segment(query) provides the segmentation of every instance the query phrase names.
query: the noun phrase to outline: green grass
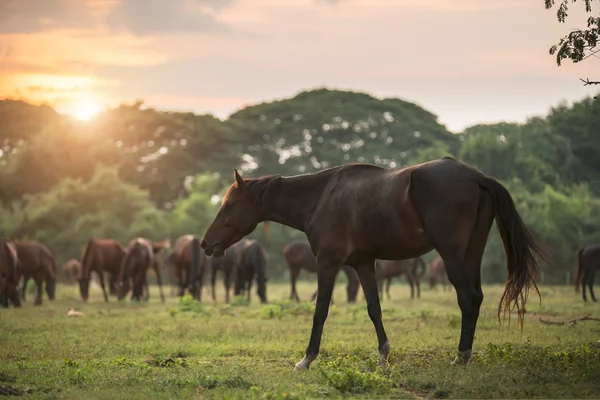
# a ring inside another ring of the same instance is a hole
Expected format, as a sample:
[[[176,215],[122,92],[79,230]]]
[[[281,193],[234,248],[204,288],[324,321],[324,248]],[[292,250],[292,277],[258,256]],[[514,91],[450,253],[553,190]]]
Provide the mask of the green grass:
[[[377,366],[377,341],[361,292],[357,305],[347,305],[343,285],[336,286],[335,299],[325,326],[320,355],[308,371],[294,372],[293,367],[303,356],[310,334],[314,305],[309,303],[294,304],[288,301],[289,284],[269,284],[268,293],[271,304],[263,306],[256,302],[255,293],[251,305],[237,298],[229,305],[223,304],[222,286],[219,282],[218,302],[213,305],[209,290],[204,290],[204,304],[169,297],[166,305],[160,304],[157,289],[152,287],[152,297],[149,304],[118,303],[113,297],[106,305],[97,289],[87,304],[81,304],[76,287],[58,286],[57,299],[34,308],[31,295],[22,309],[0,310],[0,388],[14,388],[24,392],[23,398],[109,399],[160,398],[257,398],[267,399],[342,398],[600,398],[600,322],[586,321],[570,326],[545,325],[539,322],[539,317],[566,320],[590,314],[600,318],[600,304],[584,304],[571,287],[542,287],[543,302],[540,308],[537,296],[530,296],[523,334],[519,331],[515,316],[500,326],[495,312],[502,290],[501,286],[487,286],[474,346],[474,360],[466,367],[449,365],[456,353],[460,326],[460,314],[454,292],[431,291],[423,287],[421,300],[410,300],[408,287],[394,284],[391,299],[382,301],[384,323],[392,348],[389,370],[383,371]],[[308,300],[316,284],[302,283],[299,287],[301,298]],[[67,318],[69,306],[86,313],[84,318]]]

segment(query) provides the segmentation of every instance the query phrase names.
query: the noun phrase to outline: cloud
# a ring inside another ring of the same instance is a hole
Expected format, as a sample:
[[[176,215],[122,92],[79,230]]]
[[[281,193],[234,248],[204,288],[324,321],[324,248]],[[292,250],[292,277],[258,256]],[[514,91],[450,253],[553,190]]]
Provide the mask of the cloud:
[[[232,31],[231,27],[217,19],[219,11],[233,2],[233,0],[152,0],[121,0],[111,11],[107,17],[107,21],[110,27],[124,29],[135,35],[194,34],[225,34]]]
[[[4,0],[0,2],[0,33],[4,34],[9,33],[26,33],[50,30],[54,29],[77,28],[84,28],[97,23],[96,8],[89,2],[82,0]]]

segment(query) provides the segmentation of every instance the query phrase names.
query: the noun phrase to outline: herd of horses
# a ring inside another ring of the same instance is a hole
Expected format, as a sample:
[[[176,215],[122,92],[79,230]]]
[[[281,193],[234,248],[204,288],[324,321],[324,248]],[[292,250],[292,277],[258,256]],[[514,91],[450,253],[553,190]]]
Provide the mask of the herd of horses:
[[[201,300],[204,278],[209,271],[211,276],[212,300],[216,301],[215,289],[218,272],[222,274],[225,291],[225,302],[229,304],[232,285],[234,295],[245,295],[251,300],[252,283],[256,280],[258,297],[262,303],[267,303],[266,287],[267,277],[267,258],[264,249],[258,240],[242,239],[230,247],[222,257],[208,257],[200,250],[199,239],[193,235],[183,235],[176,240],[173,249],[168,239],[156,243],[144,238],[133,238],[126,247],[114,239],[91,238],[82,249],[81,261],[73,258],[63,264],[61,274],[65,284],[78,284],[82,301],[88,301],[92,272],[96,273],[105,302],[109,302],[109,296],[115,296],[121,301],[131,290],[131,300],[149,301],[148,274],[154,275],[159,289],[161,301],[165,302],[162,284],[162,272],[168,274],[172,295],[182,296],[189,292],[196,300]],[[20,300],[25,301],[28,282],[32,277],[36,286],[35,305],[41,305],[44,285],[49,300],[54,300],[58,273],[52,252],[41,242],[15,239],[2,243],[9,251],[8,256],[17,262],[9,276],[20,274],[23,282],[11,295],[10,287],[3,289],[3,305],[7,306],[9,300],[17,307],[21,305]],[[379,260],[376,269],[380,293],[387,281],[386,293],[390,299],[389,290],[391,278],[405,276],[411,290],[411,299],[415,297],[414,290],[415,284],[420,299],[420,281],[426,270],[424,261],[420,258],[394,261]],[[295,240],[283,247],[283,256],[289,268],[291,281],[290,300],[300,301],[296,288],[296,282],[301,270],[316,273],[315,258],[307,240]],[[348,266],[343,266],[347,279],[348,302],[352,303],[356,301],[359,285],[359,278],[355,270]],[[434,289],[440,277],[445,291],[446,283],[443,263],[439,257],[431,263],[430,287]],[[6,281],[20,282],[18,278]],[[311,301],[318,295],[314,292]]]
[[[178,237],[171,252],[168,241],[155,243],[143,238],[132,239],[126,248],[113,239],[89,239],[79,263],[70,260],[71,276],[78,276],[81,297],[87,301],[91,271],[97,271],[105,301],[108,301],[103,274],[108,274],[109,292],[122,299],[131,288],[133,299],[148,299],[146,272],[153,268],[164,302],[159,263],[163,259],[182,296],[187,291],[197,300],[201,299],[204,274],[212,270],[213,300],[216,271],[223,271],[227,302],[231,283],[235,294],[249,293],[253,278],[257,280],[257,291],[261,301],[266,302],[266,257],[259,242],[245,239],[263,221],[266,230],[271,220],[306,233],[307,241],[290,243],[282,250],[290,268],[292,299],[298,300],[296,280],[301,269],[317,273],[316,305],[309,342],[303,359],[294,366],[296,370],[308,369],[317,356],[337,274],[341,268],[348,277],[348,300],[355,301],[359,282],[365,295],[368,313],[376,332],[381,366],[387,366],[390,346],[383,324],[380,297],[384,281],[394,276],[394,271],[402,270],[414,294],[413,283],[420,297],[419,282],[424,266],[421,256],[435,249],[440,257],[431,264],[431,282],[446,276],[456,291],[461,320],[458,354],[452,364],[465,365],[471,358],[476,326],[483,297],[481,282],[481,263],[490,230],[495,219],[506,254],[508,278],[498,308],[498,316],[517,309],[519,325],[523,326],[526,301],[531,288],[538,293],[539,262],[548,260],[545,252],[531,234],[518,213],[511,195],[502,184],[478,170],[450,156],[404,168],[385,168],[371,164],[351,163],[314,173],[288,177],[277,175],[244,179],[234,169],[234,183],[230,186],[214,219],[201,239],[192,234]],[[43,280],[49,297],[54,298],[56,268],[50,251],[42,243],[0,239],[0,291],[3,305],[19,304],[19,279],[32,277],[37,286],[35,304],[41,304]],[[596,272],[600,265],[600,245],[584,247],[579,253],[575,285],[583,289],[583,299],[587,301],[586,286],[594,302],[593,284]]]

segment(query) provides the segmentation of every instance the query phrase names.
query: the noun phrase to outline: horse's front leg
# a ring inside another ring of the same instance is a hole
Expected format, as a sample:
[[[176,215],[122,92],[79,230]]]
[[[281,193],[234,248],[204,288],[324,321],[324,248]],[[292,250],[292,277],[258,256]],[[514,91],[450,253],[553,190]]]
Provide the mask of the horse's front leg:
[[[388,359],[390,351],[390,345],[382,321],[382,314],[379,296],[378,284],[375,278],[374,267],[374,261],[368,264],[362,264],[356,267],[357,272],[366,298],[368,314],[375,328],[378,340],[378,348],[380,356],[380,365],[383,367],[388,365]]]
[[[305,357],[301,361],[296,364],[294,370],[308,369],[310,365],[316,358],[319,352],[323,328],[328,314],[329,305],[331,300],[336,277],[343,263],[342,259],[321,258],[317,257],[317,277],[318,283],[316,307],[315,309],[311,334]]]

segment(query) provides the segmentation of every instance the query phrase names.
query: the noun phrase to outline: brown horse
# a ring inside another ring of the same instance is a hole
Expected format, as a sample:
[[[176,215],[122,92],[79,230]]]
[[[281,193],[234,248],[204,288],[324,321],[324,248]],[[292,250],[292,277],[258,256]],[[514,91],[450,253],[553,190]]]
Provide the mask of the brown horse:
[[[34,305],[42,305],[42,293],[44,281],[47,295],[50,301],[55,299],[56,279],[56,271],[55,262],[52,254],[46,246],[37,241],[25,241],[15,240],[13,243],[17,252],[18,257],[20,264],[20,270],[22,277],[21,297],[25,302],[27,283],[32,277],[36,285],[36,293]]]
[[[429,283],[430,289],[434,289],[437,284],[438,280],[441,282],[444,293],[446,290],[447,280],[447,276],[444,263],[441,257],[437,256],[431,263],[430,266]],[[451,290],[451,286],[447,289]]]
[[[141,301],[143,297],[146,302],[149,298],[149,293],[147,279],[147,273],[149,269],[153,270],[158,284],[162,303],[165,302],[162,285],[160,269],[160,265],[155,259],[155,255],[161,253],[167,245],[164,241],[159,243],[153,243],[149,240],[144,238],[134,238],[128,243],[127,252],[122,265],[118,280],[118,299],[122,300],[130,290],[130,281],[133,281],[132,290],[132,300]],[[146,298],[144,295],[144,286],[148,294]]]
[[[176,239],[172,255],[172,263],[176,271],[179,289],[179,296],[183,296],[187,289],[194,299],[201,301],[202,290],[206,271],[209,267],[209,259],[200,249],[199,240],[197,236],[193,235],[184,235]]]
[[[337,273],[344,263],[354,267],[358,274],[367,300],[367,308],[378,338],[381,365],[387,365],[390,346],[384,328],[374,271],[374,259],[393,260],[415,258],[435,249],[444,261],[450,282],[456,289],[458,302],[462,315],[458,353],[454,363],[466,364],[471,357],[475,331],[483,296],[480,275],[482,258],[489,232],[495,218],[507,257],[508,280],[499,306],[498,316],[517,307],[519,324],[523,326],[523,311],[530,288],[537,290],[534,277],[538,269],[535,253],[545,259],[545,255],[522,221],[509,192],[496,180],[469,166],[450,157],[439,159],[405,168],[383,168],[375,165],[352,163],[310,174],[291,177],[273,176],[245,180],[234,170],[235,180],[224,197],[221,207],[204,236],[201,245],[207,255],[221,256],[228,247],[253,231],[260,221],[271,220],[305,232],[317,260],[318,294],[310,340],[303,360],[296,364],[296,369],[307,369],[317,356]]]
[[[21,302],[19,290],[20,272],[20,263],[18,257],[17,251],[14,244],[3,238],[0,238],[0,307],[9,307],[9,303],[12,303],[14,307],[21,307]]]
[[[80,294],[84,302],[88,300],[89,296],[89,286],[92,270],[98,274],[105,302],[108,302],[108,297],[105,286],[104,273],[109,274],[109,285],[111,280],[114,282],[116,295],[116,280],[120,272],[121,267],[126,254],[126,250],[117,240],[111,239],[90,238],[83,251],[81,266],[81,274],[79,278],[79,282]]]
[[[596,274],[600,266],[600,245],[589,245],[580,249],[578,253],[578,263],[575,278],[575,289],[577,293],[581,286],[583,300],[587,302],[586,290],[586,286],[589,287],[590,296],[594,302],[597,302],[593,289]]]
[[[212,297],[213,301],[216,301],[216,296],[215,289],[217,272],[220,271],[223,273],[223,281],[225,289],[225,302],[229,303],[230,299],[230,295],[229,293],[233,276],[234,278],[234,273],[243,253],[248,246],[252,243],[249,239],[242,239],[231,246],[223,256],[218,258],[213,258],[210,260],[211,270],[211,279]]]
[[[258,240],[254,239],[249,241],[241,253],[239,259],[236,263],[234,271],[234,295],[243,295],[245,291],[249,302],[251,295],[252,280],[256,277],[257,287],[257,294],[263,304],[268,303],[266,293],[266,285],[267,279],[266,266],[267,264],[265,251]]]
[[[309,242],[305,240],[297,240],[289,243],[282,250],[284,258],[289,266],[291,283],[291,289],[290,300],[295,299],[298,303],[300,300],[296,288],[296,282],[299,274],[302,269],[316,274],[317,268],[315,256],[312,251]],[[348,265],[344,265],[340,268],[346,273],[348,281],[347,286],[348,303],[355,303],[359,286],[359,280],[356,271]],[[311,302],[318,296],[318,287],[311,297]]]
[[[375,279],[376,279],[380,296],[383,297],[382,293],[384,280],[386,282],[386,291],[388,299],[390,299],[390,294],[389,290],[392,278],[395,277],[405,275],[406,279],[410,286],[412,300],[414,297],[414,287],[416,284],[417,292],[417,298],[420,298],[420,279],[423,275],[425,271],[425,263],[421,257],[416,257],[416,258],[404,260],[375,260]],[[421,273],[417,273],[417,267],[421,265]]]
[[[66,283],[70,285],[76,285],[79,277],[81,273],[81,263],[79,260],[72,258],[65,263],[62,268],[62,272]]]

